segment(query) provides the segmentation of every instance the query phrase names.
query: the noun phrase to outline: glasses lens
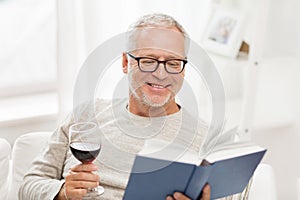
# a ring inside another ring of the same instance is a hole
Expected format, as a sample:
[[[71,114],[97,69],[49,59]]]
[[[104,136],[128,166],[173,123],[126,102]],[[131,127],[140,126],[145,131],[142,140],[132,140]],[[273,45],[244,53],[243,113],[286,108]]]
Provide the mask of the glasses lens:
[[[149,58],[141,58],[139,63],[141,70],[146,71],[154,71],[156,68],[158,64],[157,60],[156,60]]]
[[[184,62],[180,60],[170,60],[166,62],[166,67],[168,72],[173,73],[180,73],[182,70],[184,66]]]

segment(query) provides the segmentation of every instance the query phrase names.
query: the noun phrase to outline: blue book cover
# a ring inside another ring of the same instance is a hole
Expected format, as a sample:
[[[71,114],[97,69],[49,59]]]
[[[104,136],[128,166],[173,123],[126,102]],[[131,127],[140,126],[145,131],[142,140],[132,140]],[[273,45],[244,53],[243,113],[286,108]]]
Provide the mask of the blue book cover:
[[[199,199],[202,189],[207,182],[211,188],[211,199],[216,199],[232,195],[237,193],[241,193],[248,184],[256,168],[265,154],[266,150],[261,148],[260,150],[237,156],[218,160],[213,156],[210,161],[205,159],[200,166],[198,165],[186,163],[170,161],[159,159],[140,156],[136,156],[132,170],[124,196],[123,200],[154,200],[165,200],[167,195],[172,195],[176,190],[183,193],[192,199]]]

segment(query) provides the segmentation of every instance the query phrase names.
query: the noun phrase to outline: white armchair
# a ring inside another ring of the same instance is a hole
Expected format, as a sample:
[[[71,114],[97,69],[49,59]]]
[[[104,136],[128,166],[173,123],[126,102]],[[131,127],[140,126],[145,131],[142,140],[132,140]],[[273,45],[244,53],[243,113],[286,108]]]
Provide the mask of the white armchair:
[[[9,143],[5,140],[0,138],[0,200],[18,200],[18,191],[23,178],[23,176],[30,167],[30,164],[34,158],[45,145],[50,136],[50,132],[35,132],[22,135],[16,141],[13,147],[12,152]],[[276,200],[277,198],[275,183],[274,173],[272,167],[266,164],[260,164],[254,174],[252,185],[249,196],[249,200]],[[9,158],[11,153],[11,161]]]
[[[51,132],[32,132],[34,133],[29,133],[22,135],[16,139],[12,151],[8,142],[4,143],[0,143],[1,155],[3,154],[2,148],[6,149],[5,151],[8,156],[4,157],[0,157],[0,170],[1,168],[0,178],[1,182],[0,187],[2,192],[0,194],[0,200],[18,200],[18,191],[24,175],[30,167],[31,163],[40,151],[46,144],[50,136]],[[6,171],[6,173],[2,173],[3,167]],[[3,185],[2,180],[6,180]],[[11,158],[9,161],[9,157]]]
[[[8,195],[9,185],[9,176],[8,178],[9,170],[9,164],[11,149],[11,145],[4,139],[0,138],[0,178],[0,199],[7,199]]]
[[[273,169],[270,165],[266,164],[259,164],[259,165],[254,174],[253,178],[253,182],[251,187],[249,196],[249,200],[277,200],[277,194],[275,177]]]

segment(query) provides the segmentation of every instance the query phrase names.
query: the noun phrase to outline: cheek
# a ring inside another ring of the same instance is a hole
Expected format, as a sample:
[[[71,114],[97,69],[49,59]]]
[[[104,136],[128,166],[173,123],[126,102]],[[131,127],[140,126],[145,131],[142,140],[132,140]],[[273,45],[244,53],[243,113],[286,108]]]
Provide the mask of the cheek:
[[[184,80],[183,76],[179,76],[181,77],[174,77],[172,80],[172,85],[173,85],[172,89],[174,93],[178,93],[178,92],[181,88]]]
[[[132,68],[134,69],[130,70],[128,78],[129,79],[129,83],[136,88],[141,87],[139,86],[143,85],[144,80],[146,75],[136,68]]]

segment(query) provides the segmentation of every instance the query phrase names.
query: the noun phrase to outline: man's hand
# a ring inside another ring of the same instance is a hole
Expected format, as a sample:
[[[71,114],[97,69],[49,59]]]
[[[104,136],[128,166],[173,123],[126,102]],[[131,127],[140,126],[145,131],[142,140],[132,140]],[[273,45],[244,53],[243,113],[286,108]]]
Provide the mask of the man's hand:
[[[183,194],[179,192],[176,192],[172,195],[174,196],[169,196],[165,199],[168,200],[190,200],[190,198],[189,198]],[[211,186],[207,185],[203,188],[202,195],[200,198],[200,200],[210,200],[210,187]]]
[[[98,186],[100,178],[97,174],[92,173],[93,171],[97,171],[97,166],[93,164],[79,164],[70,169],[69,174],[66,176],[65,183],[58,195],[56,199],[66,199],[66,196],[68,200],[78,199],[82,199],[83,196],[87,193],[87,189],[90,188],[94,188]]]

